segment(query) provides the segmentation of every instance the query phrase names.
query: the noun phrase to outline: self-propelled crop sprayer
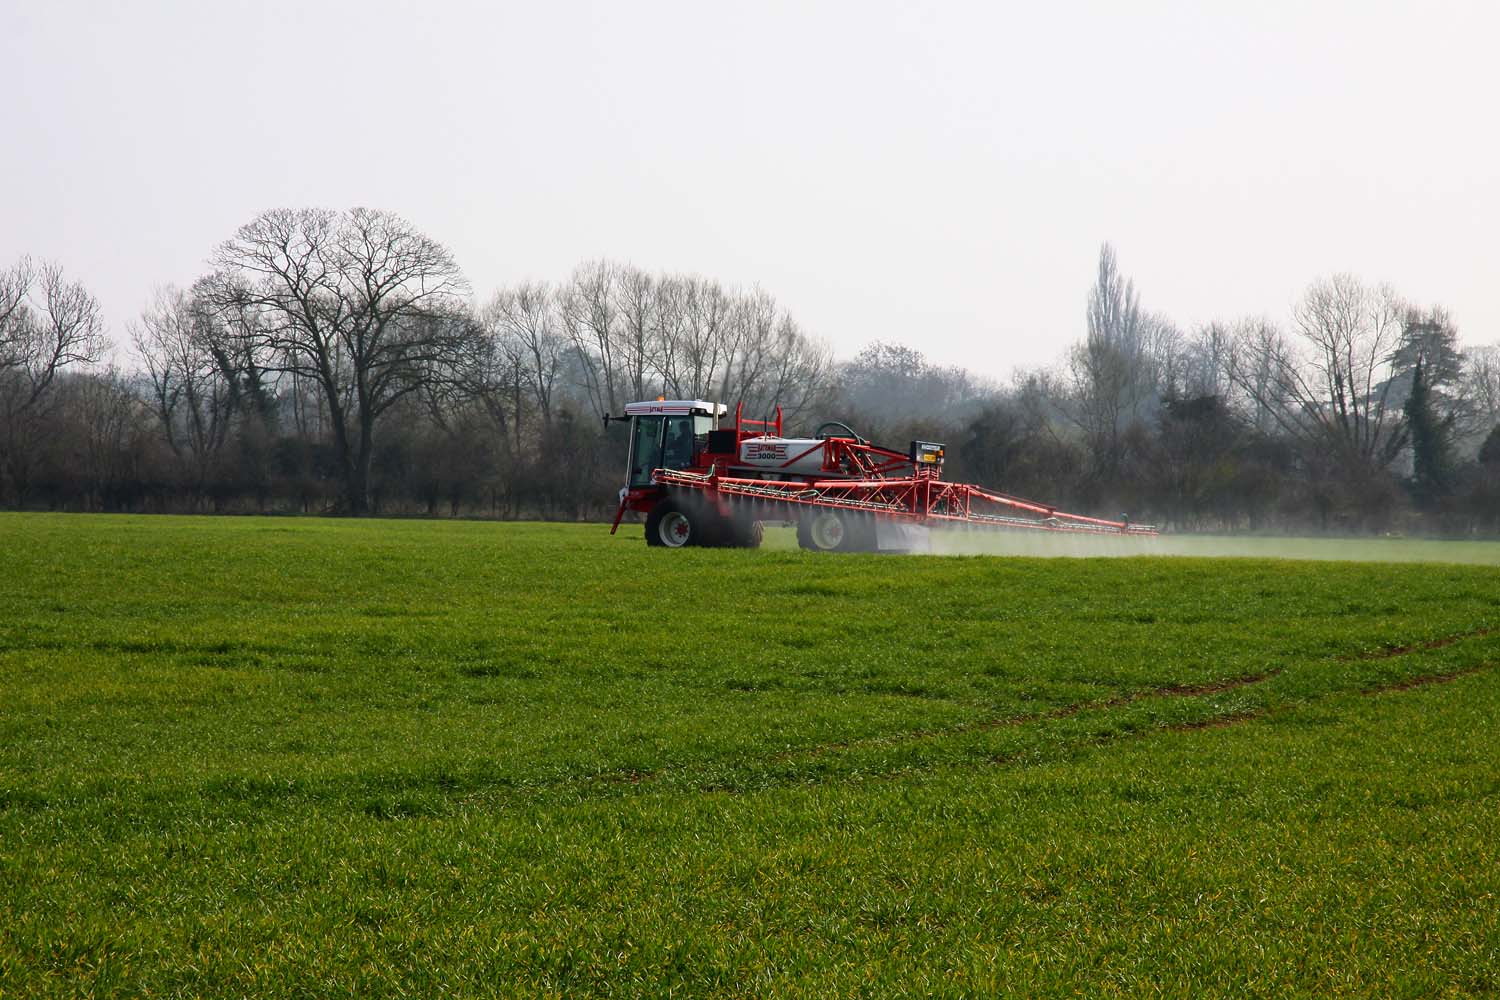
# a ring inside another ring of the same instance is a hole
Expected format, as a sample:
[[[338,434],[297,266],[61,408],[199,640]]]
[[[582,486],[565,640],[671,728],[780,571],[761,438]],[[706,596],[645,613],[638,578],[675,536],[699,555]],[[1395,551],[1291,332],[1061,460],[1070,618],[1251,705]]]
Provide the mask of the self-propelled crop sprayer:
[[[644,512],[646,544],[676,548],[689,545],[759,546],[765,521],[795,522],[802,548],[827,551],[906,551],[926,548],[931,528],[954,527],[1154,536],[1155,527],[1065,513],[1042,503],[940,479],[946,447],[935,442],[913,441],[905,454],[869,443],[840,421],[824,423],[808,438],[784,438],[780,407],[770,420],[745,419],[741,402],[730,425],[724,403],[661,399],[627,404],[625,416],[606,418],[630,422],[629,474],[611,530],[613,535],[626,511]]]

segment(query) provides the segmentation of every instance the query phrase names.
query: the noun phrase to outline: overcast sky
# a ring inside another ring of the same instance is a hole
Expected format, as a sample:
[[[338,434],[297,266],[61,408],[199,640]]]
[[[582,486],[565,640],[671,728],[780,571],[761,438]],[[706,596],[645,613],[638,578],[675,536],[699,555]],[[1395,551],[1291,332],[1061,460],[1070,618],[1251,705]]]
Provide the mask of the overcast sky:
[[[972,4],[625,2],[93,2],[0,0],[0,267],[24,253],[56,259],[101,298],[117,341],[159,283],[190,283],[216,245],[263,208],[364,205],[396,211],[454,250],[480,298],[522,278],[562,279],[580,260],[600,256],[766,288],[845,357],[875,338],[910,343],[935,359],[1003,377],[1015,366],[1053,362],[1083,331],[1085,298],[1101,241],[1111,241],[1146,305],[1184,326],[1252,313],[1281,319],[1309,281],[1341,270],[1392,283],[1407,298],[1450,308],[1467,343],[1500,341],[1500,109],[1500,5],[1343,2]]]

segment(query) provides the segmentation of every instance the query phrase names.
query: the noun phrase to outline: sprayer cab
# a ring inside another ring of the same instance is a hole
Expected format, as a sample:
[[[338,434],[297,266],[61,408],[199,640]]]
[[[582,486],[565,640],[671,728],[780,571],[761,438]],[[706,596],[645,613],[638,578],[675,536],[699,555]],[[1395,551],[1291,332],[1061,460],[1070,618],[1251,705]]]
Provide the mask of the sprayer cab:
[[[723,404],[694,400],[659,400],[631,403],[626,406],[625,418],[630,424],[630,443],[628,465],[627,490],[647,489],[652,486],[651,474],[658,468],[683,470],[699,467],[701,458],[708,453],[710,434],[716,430],[727,409]]]

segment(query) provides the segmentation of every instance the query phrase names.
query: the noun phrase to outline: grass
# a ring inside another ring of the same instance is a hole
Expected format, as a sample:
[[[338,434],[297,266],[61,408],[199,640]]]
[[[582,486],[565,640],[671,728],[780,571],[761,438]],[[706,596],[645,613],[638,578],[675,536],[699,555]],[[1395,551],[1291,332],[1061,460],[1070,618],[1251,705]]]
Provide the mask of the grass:
[[[849,996],[1010,995],[1471,995],[1500,990],[1500,676],[1500,569],[1492,565],[1184,558],[1084,559],[818,557],[777,536],[767,550],[658,551],[592,526],[1,515],[0,568],[0,996],[399,995]],[[1493,549],[1471,545],[1459,557],[1493,563]],[[1396,559],[1426,543],[1388,542]]]

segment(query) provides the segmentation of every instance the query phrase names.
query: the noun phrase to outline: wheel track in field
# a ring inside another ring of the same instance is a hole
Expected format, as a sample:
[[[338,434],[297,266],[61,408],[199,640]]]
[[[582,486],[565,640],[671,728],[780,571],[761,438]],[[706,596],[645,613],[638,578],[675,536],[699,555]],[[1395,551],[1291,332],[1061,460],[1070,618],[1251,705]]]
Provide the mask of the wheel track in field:
[[[568,775],[517,786],[510,790],[522,794],[550,794],[570,788],[577,794],[616,788],[670,784],[675,790],[738,793],[803,783],[835,781],[841,778],[878,779],[966,760],[973,766],[1023,764],[1036,759],[1037,748],[984,755],[981,748],[962,748],[961,758],[916,758],[893,766],[879,758],[862,763],[859,753],[927,744],[979,733],[1070,719],[1091,712],[1102,713],[1100,731],[1073,731],[1064,742],[1079,749],[1165,733],[1232,727],[1260,720],[1277,712],[1278,704],[1223,706],[1216,714],[1164,722],[1138,716],[1122,727],[1112,726],[1108,712],[1156,699],[1179,704],[1257,688],[1285,674],[1287,667],[1200,683],[1163,685],[1057,706],[1046,710],[974,720],[947,727],[884,734],[858,739],[833,741],[746,759],[716,777],[714,772],[724,762],[692,761],[645,769],[620,768]],[[1488,657],[1472,665],[1324,691],[1307,700],[1314,701],[1337,695],[1377,696],[1448,683],[1495,669],[1500,660]],[[1500,628],[1482,628],[1433,640],[1364,653],[1323,657],[1312,660],[1325,665],[1386,660],[1442,649],[1465,640],[1500,635]],[[332,795],[305,788],[299,792],[313,798],[354,799],[405,794],[406,788],[373,787],[364,792],[348,790]],[[836,760],[847,753],[854,767],[824,772],[815,767],[820,759]],[[493,783],[482,779],[465,790],[470,795],[493,793],[509,782]]]
[[[976,720],[949,727],[884,734],[860,739],[836,741],[780,752],[763,759],[775,763],[807,762],[843,752],[874,749],[917,743],[1045,721],[1068,719],[1086,711],[1107,710],[1159,697],[1184,697],[1199,698],[1249,687],[1269,680],[1283,672],[1279,669],[1256,674],[1190,685],[1164,685],[1105,698],[1070,703],[1047,711]],[[596,775],[596,780],[614,783],[644,784],[673,774],[692,770],[692,764],[645,771],[632,769]],[[1176,724],[1163,728],[1172,729],[1203,728],[1218,724],[1231,715],[1214,719]],[[991,761],[1002,762],[1006,759],[1002,756]],[[1249,721],[1235,715],[1236,721]]]
[[[1071,718],[1086,712],[1119,708],[1153,699],[1196,699],[1253,688],[1285,673],[1279,670],[1191,685],[1163,685],[1116,696],[1064,705],[1047,711],[980,720],[951,727],[832,742],[757,758],[763,764],[807,765],[843,753],[919,744],[949,737]],[[927,761],[894,769],[865,768],[844,774],[794,773],[756,778],[749,771],[716,779],[704,771],[712,762],[674,764],[652,769],[625,768],[570,776],[530,786],[531,793],[544,793],[570,788],[587,796],[587,789],[649,788],[656,783],[677,781],[674,791],[739,794],[810,782],[822,783],[849,777],[879,781],[942,764],[938,761]],[[1079,749],[1162,734],[1228,728],[1258,721],[1274,714],[1280,706],[1267,705],[1227,711],[1222,714],[1113,731],[1076,734],[1071,744]],[[1449,683],[1495,669],[1498,661],[1488,660],[1472,666],[1328,692],[1311,700],[1340,695],[1376,696]],[[998,766],[1024,764],[1034,759],[1030,751],[972,755],[970,764]],[[1460,636],[1406,649],[1405,654],[1450,645],[1468,636]],[[1404,654],[1385,653],[1381,658]]]
[[[1100,699],[1081,701],[1040,712],[977,720],[949,727],[875,736],[862,739],[838,741],[788,751],[772,756],[772,760],[812,759],[829,753],[947,737],[961,734],[1073,717],[1083,712],[1117,708],[1154,698],[1199,698],[1250,687],[1270,680],[1284,672],[1284,667],[1263,672],[1196,684],[1163,685]],[[1462,641],[1490,636],[1500,630],[1482,627],[1423,642],[1406,644],[1369,652],[1338,657],[1336,662],[1355,662],[1390,659],[1415,653],[1445,648]],[[1487,665],[1366,688],[1363,693],[1372,694],[1451,681],[1487,669]],[[1171,724],[1162,728],[1184,730],[1214,727],[1250,721],[1263,712],[1242,712],[1205,720]]]
[[[1399,680],[1364,688],[1359,693],[1369,696],[1401,692],[1428,686],[1450,683],[1492,669],[1496,664],[1487,662],[1470,667],[1436,674]]]
[[[1390,647],[1383,649],[1341,657],[1339,662],[1350,662],[1389,659],[1413,653],[1444,648],[1465,640],[1490,636],[1500,630],[1489,627],[1483,627],[1424,642]]]
[[[892,780],[906,774],[943,767],[1025,766],[1074,751],[1163,734],[1233,727],[1265,719],[1292,703],[1309,703],[1336,696],[1394,694],[1453,682],[1496,669],[1500,659],[1488,657],[1466,666],[1328,690],[1307,698],[1293,697],[1284,702],[1222,707],[1216,714],[1162,721],[1143,716],[1111,719],[1108,711],[1155,699],[1191,701],[1239,691],[1249,691],[1286,673],[1283,669],[1195,684],[1163,685],[1024,714],[977,720],[950,727],[831,742],[743,760],[717,774],[724,762],[706,761],[676,763],[649,769],[617,768],[519,784],[478,780],[455,795],[451,789],[442,793],[448,804],[410,815],[435,815],[494,794],[533,797],[565,792],[584,798],[659,788],[676,792],[742,794],[782,787],[852,780]],[[1098,729],[1074,729],[1060,742],[1009,748],[959,747],[960,754],[893,761],[859,758],[860,752],[932,744],[941,739],[1073,718],[1088,712],[1101,712]],[[402,801],[385,806],[390,797],[428,789],[425,780],[418,790],[386,784],[359,789],[321,790],[315,787],[257,792],[240,797],[269,804],[290,796],[344,803],[386,820],[406,817]],[[1320,664],[1385,659],[1443,648],[1465,639],[1500,634],[1500,629],[1487,629],[1365,655],[1318,658]],[[842,765],[820,771],[818,760],[838,761],[843,754],[849,755]],[[45,803],[11,803],[9,807],[45,808]]]
[[[1381,683],[1359,689],[1358,694],[1371,697],[1450,683],[1493,669],[1496,664],[1488,662],[1465,668]],[[1164,728],[1174,731],[1185,731],[1208,728],[1223,728],[1257,720],[1269,713],[1263,709],[1234,713],[1209,719],[1171,724]],[[1449,639],[1422,648],[1440,648],[1454,643],[1459,639]],[[1359,658],[1366,659],[1387,658],[1393,654],[1386,653],[1377,656]],[[1490,630],[1485,630],[1474,635],[1488,634]]]
[[[832,741],[770,754],[749,762],[773,765],[806,765],[842,754],[918,745],[970,734],[1073,718],[1087,712],[1105,712],[1156,699],[1203,699],[1222,694],[1252,689],[1285,674],[1286,667],[1194,684],[1159,685],[1107,697],[1080,701],[1036,712],[980,719],[947,727],[883,734],[863,738]],[[683,780],[683,787],[707,791],[743,792],[799,780],[788,774],[780,780],[714,780],[702,771],[714,762],[694,762],[645,769],[623,768],[563,778],[549,787],[577,787],[646,786],[675,779]],[[1232,727],[1260,720],[1275,711],[1276,706],[1241,708],[1206,717],[1168,722],[1118,732],[1081,737],[1078,745],[1099,745],[1119,739],[1139,738],[1165,732],[1183,732]],[[1317,698],[1341,694],[1375,695],[1452,682],[1493,668],[1497,663],[1488,660],[1470,667],[1326,692]],[[1500,629],[1480,628],[1432,640],[1363,653],[1320,658],[1323,663],[1346,663],[1385,660],[1448,647],[1464,640],[1500,634]],[[1024,759],[1021,755],[1001,753],[989,757],[975,756],[975,762],[1014,763]],[[880,772],[869,770],[862,772],[865,777],[878,777]],[[810,774],[801,777],[825,780],[825,776]]]
[[[884,734],[865,738],[834,741],[780,752],[762,759],[770,763],[805,763],[847,752],[916,744],[975,733],[1071,718],[1090,711],[1106,711],[1153,699],[1198,699],[1251,688],[1284,674],[1285,667],[1198,684],[1161,685],[1104,698],[1085,700],[1038,712],[975,720],[948,727]],[[1446,648],[1462,641],[1500,634],[1500,629],[1485,627],[1423,642],[1406,644],[1364,653],[1348,654],[1331,658],[1331,662],[1347,663],[1377,661]],[[1382,682],[1342,692],[1374,696],[1452,682],[1493,669],[1496,663],[1488,661],[1470,667]],[[1131,732],[1128,736],[1144,736],[1156,732],[1190,732],[1204,729],[1233,727],[1262,719],[1273,710],[1267,707],[1233,711],[1211,717],[1175,722]],[[692,769],[691,764],[645,771],[633,770],[599,774],[595,779],[639,785]],[[1012,762],[1012,756],[1003,754],[990,758],[991,763]],[[1111,736],[1097,741],[1103,742],[1120,737]]]
[[[810,759],[830,753],[943,738],[974,732],[981,732],[1037,722],[1070,718],[1087,711],[1112,709],[1157,697],[1201,697],[1236,690],[1264,682],[1283,672],[1276,670],[1211,682],[1187,685],[1164,685],[1100,699],[1094,699],[1067,704],[1046,711],[976,720],[948,727],[881,735],[852,740],[836,741],[783,752],[769,759],[778,761]]]

